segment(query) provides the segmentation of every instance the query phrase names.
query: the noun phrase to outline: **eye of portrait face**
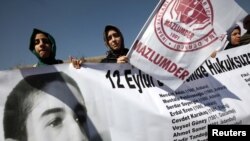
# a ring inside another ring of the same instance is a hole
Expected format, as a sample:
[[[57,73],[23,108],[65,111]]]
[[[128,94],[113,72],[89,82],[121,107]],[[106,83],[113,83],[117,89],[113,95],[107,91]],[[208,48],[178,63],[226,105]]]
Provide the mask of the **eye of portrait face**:
[[[114,30],[110,30],[109,32],[108,30],[107,38],[109,46],[114,50],[119,50],[121,46],[121,37],[118,32],[117,32]]]
[[[51,50],[52,47],[50,42],[49,40],[44,34],[40,33],[38,34],[36,34],[35,39],[35,50],[39,55],[42,58],[48,58],[50,56]]]
[[[83,124],[79,122],[80,120],[69,106],[65,104],[61,101],[55,97],[42,91],[38,91],[39,95],[35,96],[32,100],[34,101],[34,105],[31,112],[30,113],[27,118],[26,123],[27,137],[27,141],[88,141],[88,139],[86,133],[83,128]]]

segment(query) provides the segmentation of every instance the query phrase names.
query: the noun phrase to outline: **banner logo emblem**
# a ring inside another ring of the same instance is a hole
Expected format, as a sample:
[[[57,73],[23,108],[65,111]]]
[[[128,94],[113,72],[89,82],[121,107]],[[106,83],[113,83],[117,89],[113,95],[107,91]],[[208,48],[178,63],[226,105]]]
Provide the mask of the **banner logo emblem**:
[[[217,36],[214,31],[213,26],[213,10],[211,5],[210,0],[165,0],[165,1],[159,10],[155,17],[154,24],[154,29],[158,39],[166,47],[172,50],[185,52],[198,50],[207,46],[217,40]]]

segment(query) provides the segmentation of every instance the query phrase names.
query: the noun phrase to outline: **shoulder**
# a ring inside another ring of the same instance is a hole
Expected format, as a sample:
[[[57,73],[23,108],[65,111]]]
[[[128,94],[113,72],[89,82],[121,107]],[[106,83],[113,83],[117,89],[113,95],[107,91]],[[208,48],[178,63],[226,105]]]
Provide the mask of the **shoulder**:
[[[246,33],[244,34],[243,34],[241,38],[250,38],[250,33]]]
[[[127,55],[127,54],[129,50],[130,49],[124,48],[123,48],[120,53],[119,56],[122,56]]]
[[[111,57],[112,56],[108,56],[104,58],[99,62],[102,63],[116,63],[117,62],[117,58]]]
[[[128,48],[124,48],[124,52],[126,52],[126,55],[128,53],[129,49]]]
[[[59,59],[55,61],[57,62],[54,64],[62,64],[63,62],[64,61]]]
[[[104,58],[99,62],[102,63],[106,63],[107,62],[107,58],[106,57]]]
[[[243,45],[250,43],[250,34],[245,34],[241,37],[240,42],[240,44]]]

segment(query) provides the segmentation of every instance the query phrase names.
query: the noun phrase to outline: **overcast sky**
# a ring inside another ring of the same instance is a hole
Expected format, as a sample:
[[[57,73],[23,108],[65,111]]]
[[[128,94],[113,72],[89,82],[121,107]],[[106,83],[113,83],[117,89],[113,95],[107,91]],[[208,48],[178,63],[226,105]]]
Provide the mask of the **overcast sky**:
[[[160,0],[0,0],[0,45],[1,43],[0,52],[0,58],[1,62],[0,66],[0,70],[5,70],[20,65],[35,64],[37,61],[36,57],[28,50],[30,36],[34,27],[50,33],[55,38],[57,46],[57,54],[56,58],[66,60],[70,55],[79,57],[83,56],[86,57],[104,55],[107,49],[103,41],[103,30],[106,24],[111,24],[120,28],[125,38],[125,44],[128,49],[131,45],[149,16],[159,1]],[[250,13],[250,0],[235,0],[249,13]]]

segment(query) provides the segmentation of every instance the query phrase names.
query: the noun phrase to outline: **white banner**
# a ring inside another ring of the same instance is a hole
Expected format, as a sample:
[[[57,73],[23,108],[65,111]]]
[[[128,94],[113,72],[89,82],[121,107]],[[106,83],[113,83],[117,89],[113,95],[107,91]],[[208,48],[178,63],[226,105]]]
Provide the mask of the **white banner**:
[[[249,93],[250,89],[250,45],[223,51],[218,53],[216,58],[206,60],[203,65],[198,68],[183,85],[175,91],[173,91],[161,82],[128,64],[86,64],[80,69],[75,69],[70,65],[66,64],[20,70],[4,71],[0,72],[0,140],[8,139],[13,140],[29,139],[33,141],[38,139],[49,141],[51,140],[70,141],[80,140],[105,141],[187,141],[206,140],[208,136],[207,125],[212,124],[218,125],[223,124],[250,124],[250,97]]]
[[[226,31],[229,28],[235,23],[243,18],[247,13],[233,0],[220,1],[216,0],[204,0],[200,1],[192,0],[161,0],[142,29],[132,46],[128,54],[130,58],[130,63],[136,67],[151,75],[156,79],[161,80],[164,84],[168,85],[171,89],[176,90],[188,77],[213,51],[225,45],[225,40],[223,39]]]

